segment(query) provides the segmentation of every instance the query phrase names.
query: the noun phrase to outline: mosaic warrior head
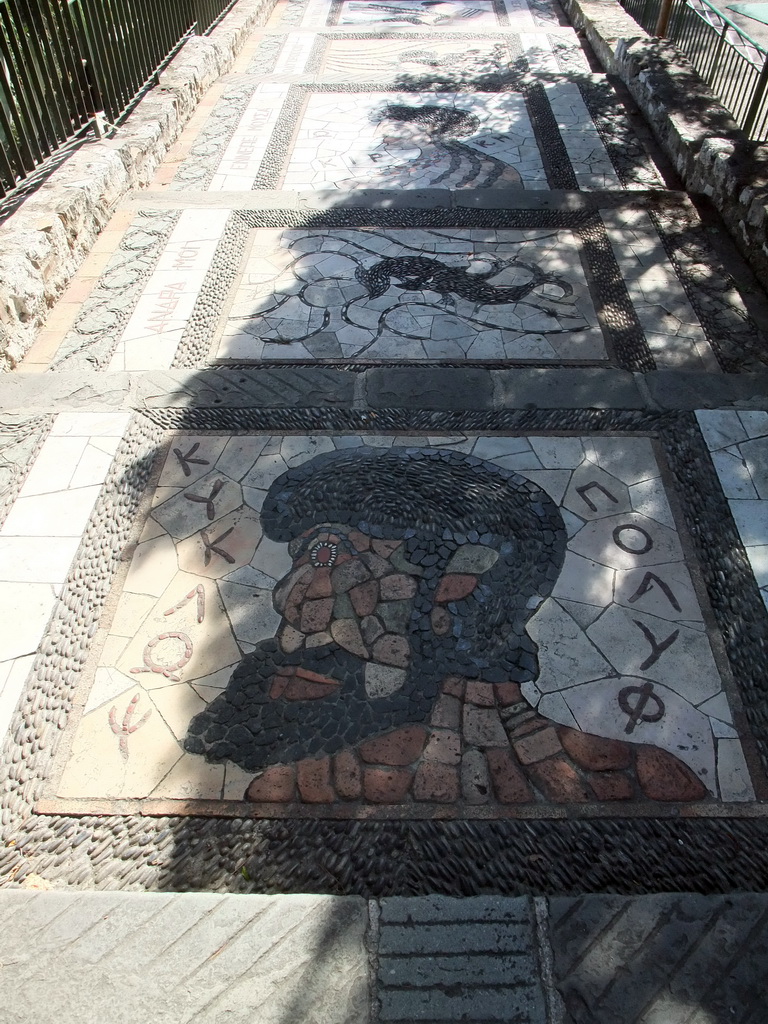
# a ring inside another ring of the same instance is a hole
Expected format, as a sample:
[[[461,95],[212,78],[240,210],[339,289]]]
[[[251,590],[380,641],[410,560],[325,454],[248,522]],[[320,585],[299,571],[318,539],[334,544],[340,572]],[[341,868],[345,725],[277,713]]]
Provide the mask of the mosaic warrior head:
[[[459,675],[491,682],[534,680],[538,674],[537,647],[526,631],[527,622],[553,588],[565,556],[566,534],[558,508],[541,487],[488,461],[438,448],[393,448],[388,450],[360,447],[320,455],[274,480],[260,513],[265,536],[287,544],[294,564],[272,595],[282,621],[275,637],[261,642],[237,667],[225,691],[192,720],[184,747],[214,762],[230,760],[249,771],[309,756],[329,754],[400,725],[427,720],[446,675]]]

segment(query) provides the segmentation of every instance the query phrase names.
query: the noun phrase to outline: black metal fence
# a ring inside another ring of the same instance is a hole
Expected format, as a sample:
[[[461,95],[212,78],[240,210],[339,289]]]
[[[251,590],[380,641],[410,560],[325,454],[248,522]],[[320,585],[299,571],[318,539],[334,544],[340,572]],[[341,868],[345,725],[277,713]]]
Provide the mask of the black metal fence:
[[[120,123],[145,88],[191,34],[208,32],[237,0],[0,0],[0,196],[6,196],[54,157],[69,142],[92,126],[101,127],[100,113],[109,125]]]
[[[731,114],[747,135],[756,140],[765,141],[768,128],[768,53],[765,49],[706,0],[674,0],[666,36],[678,46],[723,105]],[[662,0],[620,0],[628,13],[649,33],[654,34],[662,7]]]

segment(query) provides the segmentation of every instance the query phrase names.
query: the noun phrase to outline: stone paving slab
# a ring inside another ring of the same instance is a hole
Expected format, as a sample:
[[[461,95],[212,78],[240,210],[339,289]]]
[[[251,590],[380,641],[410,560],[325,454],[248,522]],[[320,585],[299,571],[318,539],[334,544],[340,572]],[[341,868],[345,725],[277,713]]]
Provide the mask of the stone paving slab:
[[[258,1021],[270,1024],[299,1021],[315,1024],[367,1024],[369,1018],[368,954],[365,939],[369,913],[363,899],[314,896],[265,897],[200,894],[183,895],[46,892],[17,891],[0,893],[0,914],[5,925],[0,940],[0,986],[4,990],[2,1017],[8,1024],[33,1020],[43,1024],[66,1021],[94,1024],[107,1020],[119,1024],[140,1019],[157,1024],[173,1024]]]
[[[768,944],[768,900],[760,894],[739,894],[714,900],[703,896],[672,894],[633,900],[618,896],[586,896],[581,900],[549,899],[549,931],[554,954],[554,983],[564,1002],[563,1024],[610,1024],[618,1020],[631,1024],[706,1024],[732,1021],[736,1024],[755,1024],[764,1019]]]

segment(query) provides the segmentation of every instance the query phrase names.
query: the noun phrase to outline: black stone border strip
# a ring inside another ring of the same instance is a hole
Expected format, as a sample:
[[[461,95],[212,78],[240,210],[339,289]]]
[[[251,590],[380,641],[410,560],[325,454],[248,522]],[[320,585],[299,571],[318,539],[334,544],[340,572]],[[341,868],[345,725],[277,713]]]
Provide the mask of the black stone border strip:
[[[129,319],[150,278],[183,211],[139,211],[122,238],[119,246],[91,293],[83,304],[71,330],[66,335],[53,360],[52,369],[58,370],[80,367],[86,369],[105,369],[108,365]],[[140,223],[154,218],[167,222],[156,230]],[[95,330],[84,330],[90,317],[98,321]],[[117,284],[110,284],[110,275],[116,276]]]
[[[544,89],[541,84],[531,84],[524,91],[527,111],[547,177],[548,184],[551,189],[579,191],[579,187],[572,164]]]
[[[387,228],[451,227],[462,228],[569,228],[579,235],[585,250],[587,279],[606,339],[609,356],[614,356],[621,369],[651,371],[655,366],[600,217],[587,211],[531,210],[434,209],[368,210],[357,206],[314,212],[275,210],[243,210],[233,213],[201,289],[173,362],[173,368],[198,368],[210,349],[216,324],[223,310],[247,242],[248,228],[267,227],[345,228],[369,226]],[[346,367],[345,363],[336,360],[333,365]],[[503,365],[514,365],[514,360]]]
[[[101,612],[166,430],[366,431],[373,425],[368,414],[358,412],[165,409],[134,418],[103,489],[6,742],[0,777],[5,846],[0,851],[0,875],[20,882],[29,871],[71,886],[172,890],[359,893],[373,897],[392,894],[552,893],[681,891],[718,892],[768,889],[768,821],[760,818],[632,818],[567,821],[559,814],[542,820],[341,822],[324,820],[269,820],[166,817],[99,815],[39,817],[30,813],[50,768],[59,731],[67,726],[71,699],[87,659]],[[378,411],[376,431],[640,432],[657,434],[677,485],[685,522],[765,766],[768,752],[768,678],[764,638],[767,617],[693,415],[546,410],[468,414]]]

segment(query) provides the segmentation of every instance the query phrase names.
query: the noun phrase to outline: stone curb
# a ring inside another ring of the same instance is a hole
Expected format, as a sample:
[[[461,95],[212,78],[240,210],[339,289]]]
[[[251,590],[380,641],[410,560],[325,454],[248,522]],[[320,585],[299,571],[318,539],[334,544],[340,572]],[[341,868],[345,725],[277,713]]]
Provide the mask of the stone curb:
[[[158,85],[145,96],[124,124],[108,140],[88,142],[76,152],[0,227],[0,371],[13,368],[31,345],[48,312],[94,244],[120,200],[130,189],[146,185],[208,88],[230,68],[252,30],[265,23],[275,0],[241,0],[209,37],[191,37],[160,77]]]
[[[227,368],[138,372],[61,371],[55,374],[19,373],[0,375],[0,405],[7,414],[37,414],[79,410],[146,411],[157,409],[353,409],[359,410],[407,409],[445,411],[536,409],[590,409],[682,411],[711,408],[767,408],[768,372],[732,375],[666,370],[637,374],[606,367],[562,368],[517,367],[508,369],[441,367],[371,367],[358,372],[324,366],[233,369]]]
[[[583,33],[608,73],[617,75],[627,87],[690,192],[707,194],[762,282],[768,281],[768,147],[750,141],[694,70],[681,51],[667,41],[651,37],[613,0],[565,0],[564,6],[575,29]]]

